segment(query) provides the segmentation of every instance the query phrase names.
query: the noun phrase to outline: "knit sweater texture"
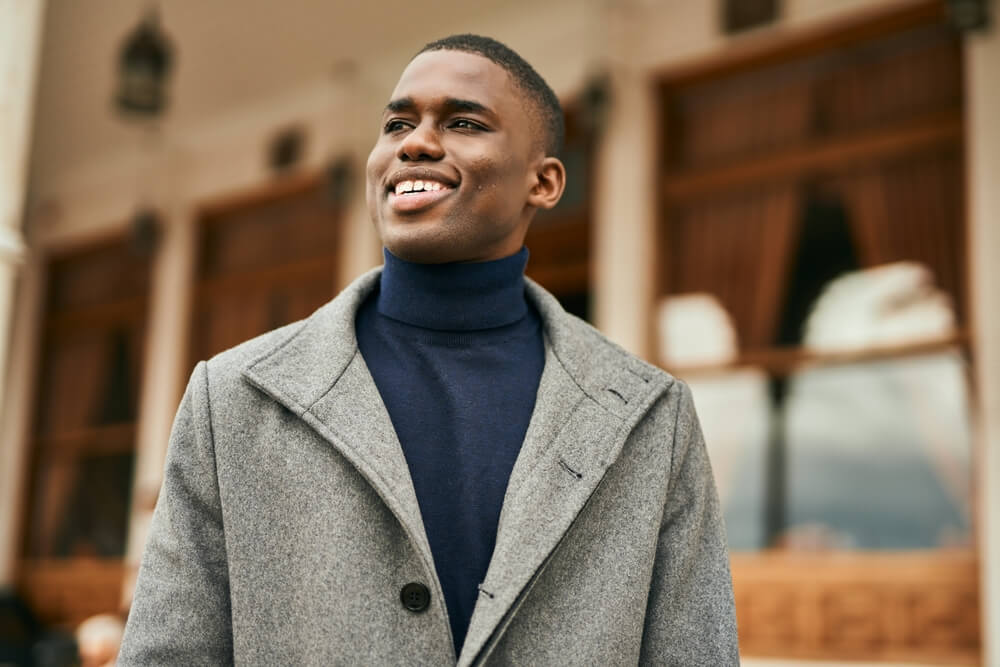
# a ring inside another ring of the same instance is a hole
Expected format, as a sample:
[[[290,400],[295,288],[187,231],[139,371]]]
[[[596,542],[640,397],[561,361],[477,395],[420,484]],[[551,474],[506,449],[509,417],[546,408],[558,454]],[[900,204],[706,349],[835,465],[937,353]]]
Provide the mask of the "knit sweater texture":
[[[406,458],[445,600],[457,655],[461,649],[478,593],[494,549],[497,526],[509,477],[529,424],[544,363],[544,349],[540,317],[525,297],[524,269],[529,256],[526,247],[517,254],[490,262],[428,265],[407,262],[384,250],[385,262],[379,287],[359,309],[355,323],[359,348],[383,400]]]

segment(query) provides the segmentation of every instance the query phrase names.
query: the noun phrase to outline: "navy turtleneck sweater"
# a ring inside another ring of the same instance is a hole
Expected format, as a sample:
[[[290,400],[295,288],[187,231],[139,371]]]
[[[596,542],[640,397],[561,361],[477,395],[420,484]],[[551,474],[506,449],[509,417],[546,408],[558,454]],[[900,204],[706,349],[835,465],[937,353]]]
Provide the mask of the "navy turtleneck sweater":
[[[528,255],[526,247],[517,254],[490,262],[429,265],[407,262],[384,250],[385,262],[378,290],[360,307],[355,321],[359,348],[385,404],[407,460],[445,600],[457,653],[461,650],[481,583],[492,555],[503,498],[531,416],[544,363],[544,351],[540,317],[526,299],[523,274]]]

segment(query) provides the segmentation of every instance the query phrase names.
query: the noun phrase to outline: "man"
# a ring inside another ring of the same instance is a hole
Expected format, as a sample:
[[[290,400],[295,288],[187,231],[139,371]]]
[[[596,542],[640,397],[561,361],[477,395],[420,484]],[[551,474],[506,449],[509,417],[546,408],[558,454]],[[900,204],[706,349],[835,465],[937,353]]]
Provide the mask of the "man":
[[[553,92],[526,62],[504,45],[486,38],[462,34],[427,45],[406,67],[384,112],[381,133],[367,164],[369,211],[385,245],[385,266],[363,276],[307,320],[276,330],[197,365],[179,410],[167,457],[165,477],[138,580],[121,663],[360,664],[622,664],[729,665],[738,663],[730,574],[715,489],[689,392],[682,383],[614,346],[586,324],[566,314],[551,295],[523,277],[525,233],[536,209],[554,207],[564,189],[565,169],[555,156],[562,138],[562,114]]]

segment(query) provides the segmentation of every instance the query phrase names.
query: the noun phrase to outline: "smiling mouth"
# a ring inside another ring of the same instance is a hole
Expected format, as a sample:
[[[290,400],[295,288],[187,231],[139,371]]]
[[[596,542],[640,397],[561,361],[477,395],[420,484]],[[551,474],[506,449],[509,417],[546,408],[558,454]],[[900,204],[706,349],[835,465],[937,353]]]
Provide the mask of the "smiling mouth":
[[[399,195],[405,195],[416,194],[422,192],[433,192],[448,189],[452,189],[450,185],[437,181],[428,179],[426,180],[407,180],[401,181],[395,185],[394,194]]]
[[[418,211],[430,207],[451,194],[454,190],[454,186],[438,181],[427,179],[423,180],[407,180],[401,181],[388,191],[388,201],[393,210],[400,212],[409,212]]]

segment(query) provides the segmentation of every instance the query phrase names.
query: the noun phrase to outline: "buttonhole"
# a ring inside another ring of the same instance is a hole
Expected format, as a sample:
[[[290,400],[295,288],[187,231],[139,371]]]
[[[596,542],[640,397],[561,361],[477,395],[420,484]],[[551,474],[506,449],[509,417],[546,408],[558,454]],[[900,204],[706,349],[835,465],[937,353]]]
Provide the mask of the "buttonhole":
[[[629,370],[629,372],[643,380],[643,382],[648,384],[650,381],[650,379],[644,375],[632,369],[627,369]]]
[[[490,599],[494,599],[495,598],[494,594],[484,589],[482,583],[481,583],[477,585],[477,587],[479,592],[485,595]]]
[[[583,474],[575,470],[571,467],[562,459],[560,459],[559,462],[562,468],[572,475],[578,479],[583,479]]]
[[[626,404],[628,404],[628,400],[618,391],[612,388],[608,388],[605,390],[614,395],[621,400]]]

